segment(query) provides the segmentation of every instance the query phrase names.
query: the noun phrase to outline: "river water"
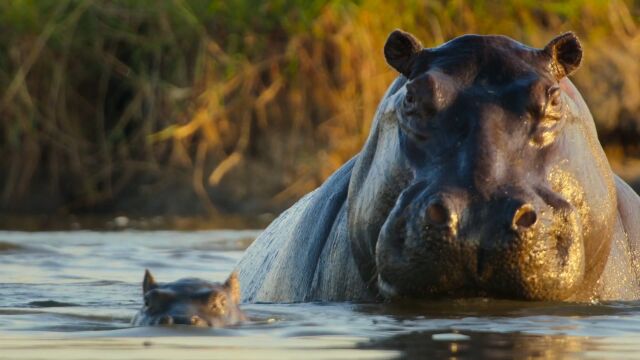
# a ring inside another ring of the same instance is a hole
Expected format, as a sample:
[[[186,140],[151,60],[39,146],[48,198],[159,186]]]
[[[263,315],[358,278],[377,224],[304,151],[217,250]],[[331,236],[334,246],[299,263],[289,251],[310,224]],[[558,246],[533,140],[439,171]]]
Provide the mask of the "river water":
[[[468,359],[485,358],[582,358],[631,359],[640,357],[640,303],[573,304],[516,302],[481,299],[389,304],[313,303],[301,304],[246,304],[242,307],[252,321],[241,325],[222,329],[206,329],[183,327],[132,328],[128,321],[141,305],[141,282],[145,268],[149,268],[159,282],[192,276],[223,282],[244,250],[259,232],[245,231],[152,232],[147,231],[100,232],[78,231],[74,232],[0,232],[0,359],[284,359],[411,358],[415,357]]]

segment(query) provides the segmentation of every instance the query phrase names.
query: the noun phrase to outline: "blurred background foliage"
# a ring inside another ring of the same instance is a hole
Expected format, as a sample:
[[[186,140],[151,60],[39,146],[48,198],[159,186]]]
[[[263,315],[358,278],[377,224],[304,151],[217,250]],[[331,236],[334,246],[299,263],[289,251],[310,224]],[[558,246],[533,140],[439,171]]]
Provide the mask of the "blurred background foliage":
[[[500,33],[540,48],[554,36],[569,29],[578,32],[585,50],[584,64],[573,79],[591,107],[603,143],[615,169],[632,182],[640,176],[640,146],[640,1],[544,1],[522,0],[500,1],[261,0],[12,0],[0,2],[0,212],[7,214],[126,214],[132,216],[181,215],[262,217],[266,221],[320,183],[361,148],[379,99],[396,74],[383,62],[382,47],[389,32],[398,27],[414,33],[429,47],[465,33]]]

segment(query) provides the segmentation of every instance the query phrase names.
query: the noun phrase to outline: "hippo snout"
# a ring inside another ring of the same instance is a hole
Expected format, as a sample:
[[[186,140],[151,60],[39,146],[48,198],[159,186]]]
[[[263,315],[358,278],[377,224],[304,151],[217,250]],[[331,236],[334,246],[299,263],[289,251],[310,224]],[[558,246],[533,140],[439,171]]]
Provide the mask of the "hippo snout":
[[[468,207],[467,200],[465,196],[454,193],[445,195],[437,195],[426,201],[426,206],[421,210],[424,218],[417,220],[424,223],[425,227],[445,228],[451,232],[457,233],[460,216]],[[538,219],[536,208],[530,203],[526,201],[513,199],[510,198],[502,201],[505,203],[519,203],[515,206],[512,206],[502,214],[495,215],[503,217],[495,219],[495,221],[502,222],[510,226],[513,231],[520,232],[525,231],[533,227],[536,223]]]
[[[533,191],[508,190],[484,198],[463,189],[446,189],[439,191],[409,188],[402,194],[381,230],[376,250],[379,290],[383,296],[435,297],[442,296],[492,296],[509,298],[546,299],[563,299],[570,296],[571,290],[585,270],[578,215],[570,206],[553,206]]]
[[[177,316],[165,315],[160,317],[158,321],[158,325],[188,325],[202,327],[206,327],[210,326],[209,322],[197,315],[190,316]]]

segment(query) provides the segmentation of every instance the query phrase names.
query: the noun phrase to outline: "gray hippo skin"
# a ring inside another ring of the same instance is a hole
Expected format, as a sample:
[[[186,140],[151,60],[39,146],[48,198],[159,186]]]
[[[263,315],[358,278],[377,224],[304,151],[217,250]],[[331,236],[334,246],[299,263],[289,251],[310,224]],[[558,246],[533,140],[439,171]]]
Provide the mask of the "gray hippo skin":
[[[383,52],[389,65],[400,73],[381,101],[364,148],[316,190],[306,196],[275,220],[248,249],[237,266],[243,286],[242,301],[290,302],[311,301],[377,301],[395,298],[487,297],[532,300],[578,301],[640,299],[639,274],[640,198],[620,178],[613,174],[597,137],[594,121],[583,99],[567,77],[579,67],[583,51],[574,33],[559,35],[541,49],[529,47],[503,36],[462,35],[436,48],[423,48],[411,34],[395,30],[388,39]]]
[[[163,283],[157,283],[150,272],[146,269],[142,287],[144,305],[131,321],[134,326],[174,325],[190,325],[202,327],[221,327],[229,325],[233,325],[245,320],[245,316],[238,306],[240,298],[240,287],[236,273],[232,273],[224,284],[216,283],[196,278],[184,278],[173,282]]]

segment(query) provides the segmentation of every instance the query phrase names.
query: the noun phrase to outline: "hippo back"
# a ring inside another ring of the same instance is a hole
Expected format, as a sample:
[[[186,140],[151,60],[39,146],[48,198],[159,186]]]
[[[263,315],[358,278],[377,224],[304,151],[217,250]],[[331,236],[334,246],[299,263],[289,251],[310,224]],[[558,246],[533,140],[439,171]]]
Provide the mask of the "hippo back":
[[[306,195],[272,222],[247,250],[237,266],[242,287],[242,301],[247,302],[295,302],[317,300],[339,301],[344,300],[355,301],[372,299],[374,295],[362,280],[352,254],[351,245],[348,238],[346,202],[354,166],[366,166],[367,160],[356,155],[332,175],[317,189]],[[373,121],[371,132],[367,144],[376,141],[380,118],[384,115],[389,116],[390,98],[403,86],[406,79],[399,76],[391,85],[382,100]]]

